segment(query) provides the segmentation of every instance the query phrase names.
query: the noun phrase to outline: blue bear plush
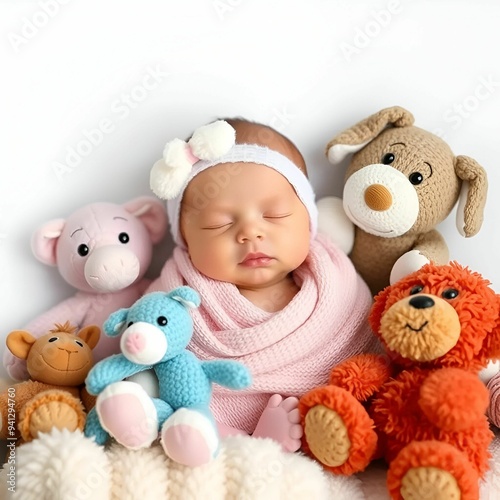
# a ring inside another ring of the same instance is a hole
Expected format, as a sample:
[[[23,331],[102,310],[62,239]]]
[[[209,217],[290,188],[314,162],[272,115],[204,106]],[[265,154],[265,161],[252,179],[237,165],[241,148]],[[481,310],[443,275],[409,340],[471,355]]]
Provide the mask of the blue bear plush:
[[[251,377],[247,368],[238,362],[226,360],[201,361],[192,353],[186,350],[193,331],[193,324],[189,309],[200,306],[200,298],[197,292],[184,285],[169,292],[154,292],[144,295],[129,308],[120,310],[110,315],[103,327],[105,334],[111,336],[121,335],[121,353],[98,362],[87,375],[86,386],[88,392],[98,396],[95,407],[88,415],[85,430],[86,436],[94,436],[97,443],[104,444],[110,436],[126,447],[136,449],[147,447],[160,435],[162,445],[166,454],[175,461],[190,466],[201,465],[210,461],[218,452],[219,439],[215,422],[209,408],[213,382],[234,389],[244,389],[250,385]],[[151,398],[140,385],[123,379],[148,369],[153,369],[159,380],[159,398]]]

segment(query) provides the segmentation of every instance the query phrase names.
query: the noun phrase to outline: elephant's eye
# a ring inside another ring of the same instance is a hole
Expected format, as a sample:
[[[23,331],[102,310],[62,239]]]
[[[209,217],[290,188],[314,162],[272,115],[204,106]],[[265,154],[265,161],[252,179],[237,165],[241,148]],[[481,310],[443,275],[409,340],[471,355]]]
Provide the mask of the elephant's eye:
[[[52,337],[47,341],[50,342],[54,342],[58,340],[58,337]]]
[[[168,321],[166,317],[165,316],[161,316],[157,318],[157,322],[160,326],[164,326],[167,325]]]
[[[459,294],[459,292],[458,290],[453,288],[450,288],[443,291],[442,296],[444,299],[448,299],[448,300],[456,298]]]
[[[127,324],[127,328],[131,326],[132,324],[133,326],[133,322],[131,321]]]
[[[124,244],[128,243],[130,239],[128,234],[125,232],[123,232],[119,234],[118,238],[121,243]]]
[[[412,295],[420,293],[424,288],[422,285],[416,285],[412,287],[410,291],[410,295]]]
[[[386,153],[382,158],[382,164],[388,165],[392,163],[394,161],[395,157],[396,156],[392,153]]]
[[[88,255],[89,251],[89,247],[85,244],[80,244],[77,249],[78,254],[83,257],[84,256]]]

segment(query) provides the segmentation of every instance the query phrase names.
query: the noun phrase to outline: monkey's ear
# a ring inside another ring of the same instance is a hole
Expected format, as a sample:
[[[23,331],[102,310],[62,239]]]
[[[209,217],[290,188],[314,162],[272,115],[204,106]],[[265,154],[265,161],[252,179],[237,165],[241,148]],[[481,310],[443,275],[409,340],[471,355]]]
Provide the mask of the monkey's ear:
[[[100,328],[96,325],[91,325],[81,329],[78,333],[77,336],[83,340],[84,340],[91,350],[95,348],[100,338],[101,332]]]
[[[36,341],[36,338],[30,333],[26,331],[21,330],[17,330],[9,333],[6,339],[6,345],[13,355],[19,358],[23,359],[27,359],[29,353],[33,345]]]

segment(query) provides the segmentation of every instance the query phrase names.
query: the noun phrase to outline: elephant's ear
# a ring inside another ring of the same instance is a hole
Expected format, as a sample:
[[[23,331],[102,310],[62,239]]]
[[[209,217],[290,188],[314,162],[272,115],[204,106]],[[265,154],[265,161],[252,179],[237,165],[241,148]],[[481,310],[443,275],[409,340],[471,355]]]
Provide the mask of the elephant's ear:
[[[329,160],[332,164],[336,164],[345,159],[348,154],[355,153],[359,151],[389,126],[398,127],[407,127],[413,125],[414,121],[414,117],[410,112],[403,108],[395,105],[394,107],[386,108],[372,115],[334,137],[326,146],[326,154]]]

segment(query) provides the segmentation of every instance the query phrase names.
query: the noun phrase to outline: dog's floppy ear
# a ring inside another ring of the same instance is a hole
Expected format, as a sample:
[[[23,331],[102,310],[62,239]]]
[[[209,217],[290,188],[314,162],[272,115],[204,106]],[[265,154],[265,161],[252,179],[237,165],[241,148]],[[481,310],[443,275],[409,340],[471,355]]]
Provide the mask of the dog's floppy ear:
[[[414,123],[414,118],[412,114],[402,107],[394,106],[395,107],[386,108],[372,115],[333,138],[326,146],[326,154],[329,160],[332,164],[336,164],[342,161],[348,154],[357,152],[382,132],[387,126],[402,127],[410,126]]]
[[[467,237],[474,236],[480,230],[483,220],[483,214],[486,201],[488,184],[486,171],[472,158],[465,156],[457,156],[455,159],[455,170],[457,177],[463,181],[459,201],[456,218],[456,222],[458,230],[463,236]]]

